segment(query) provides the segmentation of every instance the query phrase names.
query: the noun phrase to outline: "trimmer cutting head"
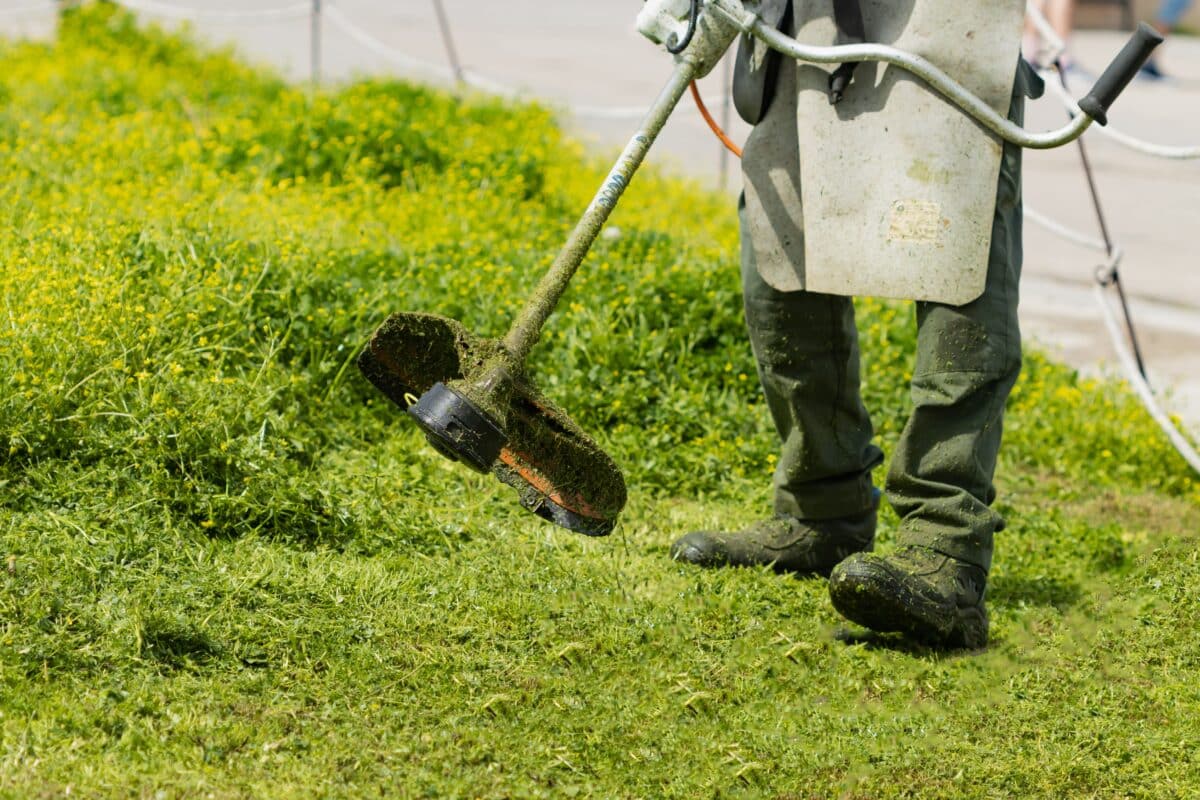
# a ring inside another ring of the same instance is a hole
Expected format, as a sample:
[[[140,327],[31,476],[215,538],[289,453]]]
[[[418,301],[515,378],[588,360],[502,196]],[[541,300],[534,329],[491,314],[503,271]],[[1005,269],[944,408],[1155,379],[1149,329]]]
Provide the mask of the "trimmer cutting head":
[[[392,401],[408,411],[440,454],[483,472],[489,472],[517,490],[522,506],[543,518],[573,531],[592,536],[609,535],[627,498],[623,476],[613,461],[568,416],[541,395],[498,341],[476,336],[455,320],[423,313],[400,313],[391,316],[376,332],[357,362],[364,375]]]

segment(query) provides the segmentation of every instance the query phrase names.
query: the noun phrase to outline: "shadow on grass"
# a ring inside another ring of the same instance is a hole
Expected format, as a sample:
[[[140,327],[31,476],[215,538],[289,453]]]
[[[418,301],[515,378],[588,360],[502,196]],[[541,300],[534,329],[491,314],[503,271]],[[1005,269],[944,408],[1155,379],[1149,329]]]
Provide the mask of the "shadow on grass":
[[[1032,577],[1016,575],[1004,575],[991,577],[987,597],[990,605],[1000,608],[1011,608],[1029,606],[1055,607],[1060,610],[1064,610],[1079,603],[1083,595],[1082,587],[1078,581],[1067,578],[1042,576]]]
[[[221,654],[221,647],[213,639],[184,620],[160,615],[151,615],[143,621],[140,633],[140,650],[143,655],[171,669],[178,669],[191,664],[205,664]]]
[[[840,627],[833,632],[834,640],[847,645],[860,645],[869,650],[885,650],[924,659],[935,659],[941,661],[946,659],[979,655],[986,652],[986,648],[979,649],[939,646],[907,637],[899,633],[882,633],[864,629],[855,629]]]
[[[998,609],[1007,609],[1023,607],[1052,607],[1064,611],[1078,604],[1084,596],[1083,588],[1077,580],[1053,577],[997,576],[991,580],[987,597],[989,606]],[[921,658],[935,657],[939,659],[978,655],[987,649],[971,649],[937,646],[896,633],[881,633],[864,629],[843,628],[834,631],[834,639],[847,645],[860,645],[872,650],[887,650]],[[999,644],[993,635],[991,645]]]

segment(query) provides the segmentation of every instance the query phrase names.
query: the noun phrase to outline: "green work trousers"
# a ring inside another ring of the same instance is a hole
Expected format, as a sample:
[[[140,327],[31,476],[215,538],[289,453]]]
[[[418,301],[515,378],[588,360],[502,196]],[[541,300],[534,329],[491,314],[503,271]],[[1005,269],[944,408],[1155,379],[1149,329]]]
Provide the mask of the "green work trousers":
[[[1021,349],[1017,310],[1022,251],[1021,148],[1005,143],[1000,169],[985,291],[979,299],[959,307],[924,301],[916,304],[918,333],[916,359],[911,385],[913,409],[897,445],[886,480],[885,494],[901,519],[898,543],[922,545],[988,570],[991,561],[994,533],[1003,527],[1003,518],[990,508],[995,496],[993,476],[1000,444],[1004,405],[1021,368]],[[813,519],[852,515],[868,509],[874,502],[871,471],[883,461],[883,453],[872,443],[873,428],[860,396],[860,358],[852,299],[803,291],[781,292],[765,284],[757,270],[742,205],[742,273],[746,319],[766,401],[783,444],[774,479],[776,513]],[[1019,123],[1023,117],[1023,96],[1015,91],[1009,117]]]

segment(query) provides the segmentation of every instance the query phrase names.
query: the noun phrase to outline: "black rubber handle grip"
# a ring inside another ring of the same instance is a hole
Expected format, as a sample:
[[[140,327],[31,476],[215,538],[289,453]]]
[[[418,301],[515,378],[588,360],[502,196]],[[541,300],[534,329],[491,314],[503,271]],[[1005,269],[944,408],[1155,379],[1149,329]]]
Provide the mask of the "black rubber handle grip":
[[[1080,109],[1102,126],[1107,124],[1107,110],[1144,64],[1156,47],[1164,41],[1163,37],[1147,24],[1139,23],[1137,30],[1099,78],[1086,97],[1079,102]]]

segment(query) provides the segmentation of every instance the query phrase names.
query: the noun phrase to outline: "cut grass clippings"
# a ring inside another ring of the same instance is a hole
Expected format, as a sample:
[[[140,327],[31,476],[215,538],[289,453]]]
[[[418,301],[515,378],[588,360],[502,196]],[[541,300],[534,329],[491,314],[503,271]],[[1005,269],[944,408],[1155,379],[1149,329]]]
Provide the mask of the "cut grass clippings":
[[[597,437],[625,470],[632,498],[615,536],[594,542],[551,527],[518,509],[511,490],[445,461],[355,371],[354,356],[388,312],[413,309],[451,315],[484,336],[502,332],[605,172],[564,139],[546,110],[373,79],[309,94],[266,73],[97,3],[65,12],[56,43],[0,43],[0,701],[0,794],[12,797],[564,797],[1193,797],[1200,793],[1200,653],[1198,625],[1200,486],[1129,393],[1030,354],[1007,415],[998,505],[1010,525],[999,537],[990,593],[993,645],[983,654],[940,653],[848,627],[830,608],[824,583],[755,570],[693,571],[667,559],[669,541],[690,528],[741,524],[767,512],[775,443],[742,325],[735,213],[724,198],[647,172],[639,175],[531,358],[540,386]],[[885,450],[893,445],[905,419],[915,331],[909,304],[859,301],[866,399]],[[896,518],[885,512],[879,547],[892,546]]]

